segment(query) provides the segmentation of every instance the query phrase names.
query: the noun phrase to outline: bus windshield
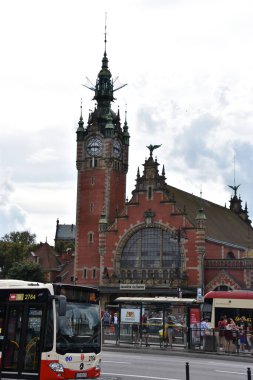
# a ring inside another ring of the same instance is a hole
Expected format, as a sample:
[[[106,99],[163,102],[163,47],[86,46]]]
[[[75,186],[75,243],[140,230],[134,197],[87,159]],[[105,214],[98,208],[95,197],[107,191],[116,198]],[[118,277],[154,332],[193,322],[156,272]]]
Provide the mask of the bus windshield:
[[[100,310],[99,305],[80,302],[67,302],[66,316],[59,316],[58,311],[58,303],[56,303],[57,310],[56,319],[57,317],[56,328],[56,349],[59,354],[64,354],[68,352],[77,353],[93,352],[97,354],[100,352],[101,342]]]

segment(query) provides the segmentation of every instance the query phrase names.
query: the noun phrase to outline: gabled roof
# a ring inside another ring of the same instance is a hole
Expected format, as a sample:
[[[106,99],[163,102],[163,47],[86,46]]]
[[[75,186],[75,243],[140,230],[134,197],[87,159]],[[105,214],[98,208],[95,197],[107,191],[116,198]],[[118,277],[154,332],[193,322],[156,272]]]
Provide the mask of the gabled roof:
[[[244,209],[244,212],[247,220],[245,221],[234,211],[174,187],[166,184],[165,171],[163,166],[162,175],[159,174],[158,168],[159,164],[156,159],[154,160],[152,154],[153,150],[158,148],[158,145],[151,145],[147,148],[150,150],[150,157],[145,160],[143,175],[141,176],[138,168],[135,188],[132,192],[133,196],[129,203],[135,204],[138,192],[146,191],[152,184],[154,191],[162,191],[164,195],[163,200],[169,202],[173,202],[180,213],[184,214],[192,226],[196,229],[196,215],[202,208],[206,217],[205,223],[206,227],[206,236],[207,240],[215,242],[239,247],[246,250],[253,248],[253,230],[247,217],[247,213]],[[236,192],[232,201],[241,204],[241,200],[236,198]],[[240,206],[240,212],[243,211]],[[237,187],[232,188],[237,190]]]
[[[44,243],[36,250],[32,253],[33,257],[35,256],[39,258],[39,263],[44,271],[60,270],[61,268],[61,262],[57,256],[55,251],[48,243]]]
[[[75,240],[76,226],[73,224],[59,224],[58,220],[56,229],[55,240]]]
[[[251,226],[241,219],[239,215],[229,209],[176,188],[168,185],[168,188],[171,194],[174,195],[175,204],[181,211],[186,213],[186,216],[191,223],[196,227],[196,217],[197,211],[201,208],[203,208],[206,218],[206,237],[210,240],[220,242],[228,243],[232,245],[242,246],[246,249],[253,247],[253,230]]]
[[[69,284],[73,282],[74,268],[74,261],[73,259],[63,264],[61,271],[58,273],[57,278],[59,282]],[[55,280],[56,282],[56,279]]]

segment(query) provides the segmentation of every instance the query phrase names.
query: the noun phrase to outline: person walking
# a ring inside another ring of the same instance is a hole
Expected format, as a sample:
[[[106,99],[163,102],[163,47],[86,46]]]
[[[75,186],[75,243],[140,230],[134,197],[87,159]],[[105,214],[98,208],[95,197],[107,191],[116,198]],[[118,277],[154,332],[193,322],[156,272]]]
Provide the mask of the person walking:
[[[250,346],[250,350],[252,357],[253,355],[253,333],[252,330],[249,337]]]
[[[110,329],[111,317],[111,315],[107,309],[104,313],[103,318],[103,322],[104,330],[105,334],[108,334]]]
[[[224,352],[226,348],[226,344],[225,333],[227,322],[227,317],[225,316],[221,316],[220,320],[218,322],[219,336],[219,340],[220,350],[221,348]]]
[[[146,347],[149,346],[148,340],[149,336],[149,330],[147,314],[145,313],[142,317],[142,338],[144,338],[145,343]]]
[[[228,318],[226,327],[225,334],[226,345],[225,352],[229,353],[234,351],[233,348],[233,344],[236,332],[236,325],[232,318]]]
[[[205,343],[206,339],[207,331],[209,332],[209,327],[208,320],[209,319],[205,318],[201,321],[200,326],[200,342],[201,346],[205,351]]]
[[[115,336],[116,344],[120,343],[119,342],[119,319],[117,313],[115,312],[113,316],[113,321]]]
[[[248,332],[248,324],[245,316],[243,316],[240,318],[239,327],[239,333],[240,349],[243,353],[247,347],[248,348],[247,334]]]
[[[169,347],[173,348],[172,347],[173,337],[175,332],[174,329],[174,323],[171,317],[169,315],[167,323],[168,327],[168,334],[167,332],[168,339],[168,343]]]
[[[132,326],[132,327],[133,343],[136,344],[140,343],[139,342],[139,325],[137,323],[133,323]]]

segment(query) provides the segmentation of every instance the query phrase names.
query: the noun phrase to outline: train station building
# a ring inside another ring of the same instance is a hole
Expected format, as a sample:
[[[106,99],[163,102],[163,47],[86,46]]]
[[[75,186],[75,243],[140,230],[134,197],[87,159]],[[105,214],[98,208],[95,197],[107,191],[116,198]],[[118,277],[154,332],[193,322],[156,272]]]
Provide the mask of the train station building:
[[[115,88],[110,70],[105,43],[105,49],[95,86],[90,88],[94,93],[94,110],[89,112],[88,120],[84,123],[82,109],[76,133],[77,202],[75,231],[74,280],[75,284],[96,285],[100,289],[104,305],[112,302],[116,297],[133,295],[144,296],[166,296],[201,297],[208,290],[251,289],[253,285],[253,259],[251,255],[253,240],[253,230],[248,215],[247,205],[243,206],[238,191],[238,186],[232,186],[232,194],[229,207],[221,206],[172,186],[167,181],[164,163],[159,161],[159,145],[150,144],[147,148],[148,158],[143,160],[143,168],[136,168],[136,182],[131,199],[126,200],[126,180],[129,165],[136,165],[129,161],[130,137],[131,128],[128,124],[126,114],[121,121],[120,110],[113,110],[113,105]],[[62,226],[58,223],[57,227],[60,231]]]

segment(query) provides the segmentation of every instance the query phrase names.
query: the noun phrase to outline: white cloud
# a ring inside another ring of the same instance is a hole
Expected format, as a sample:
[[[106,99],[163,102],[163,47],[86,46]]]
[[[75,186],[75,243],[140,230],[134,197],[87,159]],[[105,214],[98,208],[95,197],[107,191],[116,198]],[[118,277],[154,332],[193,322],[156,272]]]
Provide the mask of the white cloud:
[[[5,173],[2,177],[0,195],[0,211],[3,216],[0,227],[4,234],[17,228],[28,227],[44,242],[46,236],[51,243],[54,239],[56,218],[63,223],[75,223],[76,181],[75,154],[75,133],[80,112],[80,103],[82,97],[84,121],[88,118],[89,108],[93,109],[92,92],[81,86],[86,76],[94,83],[100,69],[104,46],[104,18],[107,11],[107,50],[112,76],[129,85],[116,93],[117,99],[113,105],[115,111],[120,106],[122,118],[127,103],[127,117],[131,136],[129,157],[130,162],[127,193],[129,198],[134,187],[137,167],[141,169],[148,152],[146,146],[152,143],[163,145],[156,153],[161,168],[164,163],[168,183],[198,195],[202,186],[204,197],[223,205],[229,197],[227,185],[233,183],[233,161],[236,156],[236,182],[243,184],[240,188],[242,199],[248,202],[249,211],[253,216],[252,178],[253,104],[253,66],[252,41],[253,27],[252,18],[253,4],[251,0],[240,1],[236,0],[177,0],[141,1],[95,0],[91,2],[63,0],[37,0],[13,0],[0,3],[0,32],[4,37],[1,42],[0,100],[1,110],[0,172]]]
[[[57,156],[56,152],[52,151],[54,150],[49,148],[45,148],[38,151],[36,152],[29,157],[27,158],[27,162],[37,163],[42,163],[57,160]]]
[[[9,177],[9,173],[1,171],[0,194],[0,214],[1,216],[0,221],[0,225],[1,237],[6,233],[13,231],[22,230],[26,227],[26,213],[24,209],[23,209],[17,204],[13,201],[12,196],[13,198],[14,187]]]

